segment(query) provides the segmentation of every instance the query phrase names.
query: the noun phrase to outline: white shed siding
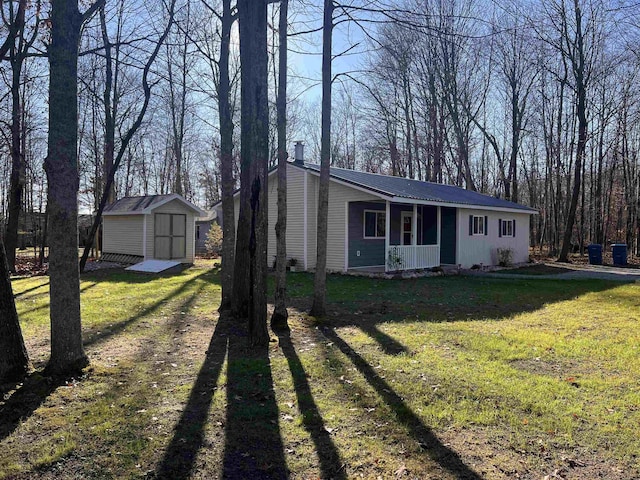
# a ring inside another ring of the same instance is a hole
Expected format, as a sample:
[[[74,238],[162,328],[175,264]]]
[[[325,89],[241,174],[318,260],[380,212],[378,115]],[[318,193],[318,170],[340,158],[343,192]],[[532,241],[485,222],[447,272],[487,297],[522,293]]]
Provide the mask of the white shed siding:
[[[461,264],[463,268],[468,268],[475,264],[498,265],[497,248],[512,248],[514,264],[528,261],[529,255],[529,225],[530,215],[523,213],[500,212],[485,210],[480,210],[459,208],[457,222],[457,249],[456,253],[457,263]],[[469,235],[469,215],[488,216],[487,235]],[[498,220],[516,220],[516,237],[500,237],[498,233]]]
[[[104,253],[110,253],[143,256],[143,227],[142,216],[134,215],[124,215],[122,216],[103,216],[103,244],[102,249]]]
[[[186,214],[186,257],[174,260],[184,263],[193,263],[195,255],[195,212],[176,199],[153,210],[149,215],[145,215],[147,227],[146,232],[146,241],[147,245],[146,258],[155,258],[155,254],[154,250],[155,246],[154,230],[154,213],[163,213]],[[142,236],[142,225],[140,231]]]

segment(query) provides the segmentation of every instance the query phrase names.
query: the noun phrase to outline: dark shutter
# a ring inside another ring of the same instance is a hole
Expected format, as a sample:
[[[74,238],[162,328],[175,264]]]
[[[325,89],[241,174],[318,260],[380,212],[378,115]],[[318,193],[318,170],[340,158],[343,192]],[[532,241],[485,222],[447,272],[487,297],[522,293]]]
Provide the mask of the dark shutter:
[[[517,236],[516,235],[516,221],[517,220],[513,219],[513,223],[512,228],[513,237]]]
[[[473,235],[473,215],[470,215],[469,218],[469,235]]]
[[[501,237],[502,237],[502,221],[500,218],[498,221],[498,236]]]
[[[484,234],[485,236],[488,235],[488,216],[484,216]]]

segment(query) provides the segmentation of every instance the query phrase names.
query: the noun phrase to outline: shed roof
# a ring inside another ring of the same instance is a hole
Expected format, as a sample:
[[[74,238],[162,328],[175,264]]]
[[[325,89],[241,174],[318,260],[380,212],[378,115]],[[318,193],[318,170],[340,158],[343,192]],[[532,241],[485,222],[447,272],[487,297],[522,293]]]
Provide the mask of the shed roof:
[[[330,167],[330,177],[345,182],[394,199],[402,199],[461,205],[480,206],[491,208],[519,210],[528,213],[537,213],[535,209],[513,202],[450,185],[422,181],[393,176],[363,172],[353,170]],[[320,165],[305,163],[302,167],[315,172],[320,172]],[[294,163],[298,167],[302,166]]]
[[[175,194],[167,194],[163,195],[156,195],[142,196],[124,197],[105,207],[103,215],[127,215],[148,214],[159,207],[171,201],[176,200],[182,203],[188,209],[192,210],[199,216],[203,216],[207,213],[185,199],[181,195]]]

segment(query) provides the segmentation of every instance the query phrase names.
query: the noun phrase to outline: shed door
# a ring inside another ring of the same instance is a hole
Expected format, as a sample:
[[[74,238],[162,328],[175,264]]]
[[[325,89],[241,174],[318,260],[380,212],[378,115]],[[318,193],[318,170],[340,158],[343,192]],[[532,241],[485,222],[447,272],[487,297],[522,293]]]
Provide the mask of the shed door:
[[[154,258],[166,260],[182,258],[186,257],[186,215],[182,214],[171,214],[159,213],[155,215],[155,241]]]

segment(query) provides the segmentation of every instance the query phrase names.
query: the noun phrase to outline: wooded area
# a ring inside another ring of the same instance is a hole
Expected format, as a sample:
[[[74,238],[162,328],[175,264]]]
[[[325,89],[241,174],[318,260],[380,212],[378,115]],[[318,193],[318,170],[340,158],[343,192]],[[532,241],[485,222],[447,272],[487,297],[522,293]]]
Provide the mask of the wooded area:
[[[585,182],[576,202],[577,222],[572,230],[574,243],[625,241],[637,249],[637,129],[638,13],[630,3],[537,1],[528,8],[520,1],[498,7],[481,1],[443,1],[418,3],[402,2],[374,7],[336,3],[334,23],[367,33],[349,53],[360,52],[351,71],[336,71],[332,152],[332,165],[451,183],[520,201],[540,209],[532,241],[559,252],[577,173]],[[217,115],[220,70],[216,59],[221,46],[222,5],[193,0],[176,5],[175,23],[151,71],[154,94],[150,101],[149,113],[122,152],[122,162],[111,196],[177,192],[205,207],[221,198],[219,119]],[[155,2],[107,2],[105,12],[84,27],[79,68],[81,211],[97,209],[111,164],[139,110],[144,94],[140,79],[168,12]],[[4,29],[17,28],[17,38],[1,62],[7,94],[2,97],[3,132],[0,199],[7,230],[7,241],[16,245],[17,204],[27,211],[44,211],[46,186],[42,169],[46,140],[46,61],[42,44],[49,32],[41,27],[48,14],[48,3],[27,2],[21,14],[16,1],[4,1]],[[292,60],[288,138],[305,138],[312,158],[319,160],[319,110],[315,97],[300,95],[307,85],[296,78],[297,64]],[[318,41],[317,33],[302,34],[322,21],[322,5],[292,4],[292,50],[313,50],[303,38]],[[238,44],[235,33],[231,54],[230,91],[233,119],[239,124]],[[271,118],[275,118],[275,80],[278,36],[269,34],[271,89]],[[275,122],[271,122],[271,165],[277,158]],[[270,25],[277,25],[275,6]],[[580,126],[580,108],[585,112]]]
[[[544,0],[495,4],[477,0],[404,1],[334,3],[333,23],[339,40],[334,59],[331,153],[331,165],[454,184],[527,204],[540,210],[532,228],[532,245],[546,247],[553,256],[559,254],[566,232],[567,248],[581,248],[590,243],[625,242],[638,253],[638,50],[639,12],[630,2]],[[177,192],[206,208],[221,198],[223,178],[220,163],[223,153],[235,159],[233,178],[239,180],[239,54],[235,4],[228,5],[231,26],[224,27],[224,2],[185,0],[177,2],[174,16],[160,2],[107,1],[104,9],[82,28],[79,63],[79,137],[80,212],[97,211],[115,161],[120,164],[106,199],[129,195]],[[44,221],[28,222],[26,212],[45,212],[47,181],[42,169],[47,137],[47,58],[49,2],[2,1],[3,30],[16,33],[14,42],[4,42],[2,70],[6,90],[0,101],[4,154],[0,163],[0,209],[10,265],[14,249],[39,241]],[[320,108],[316,85],[321,78],[303,78],[301,63],[320,53],[323,3],[295,2],[291,5],[287,143],[304,138],[310,158],[320,161]],[[278,69],[278,3],[269,6],[269,165],[277,163],[276,93]],[[229,97],[230,127],[218,113],[220,94]],[[229,41],[228,74],[220,63]],[[171,25],[165,42],[160,42],[167,21]],[[138,117],[148,94],[148,113]],[[149,93],[142,82],[146,71]]]
[[[85,361],[81,346],[74,233],[78,213],[98,213],[84,243],[88,245],[80,267],[84,268],[91,243],[98,238],[99,217],[105,205],[122,196],[178,193],[206,209],[222,198],[225,220],[222,311],[244,318],[260,318],[251,343],[266,342],[266,170],[283,162],[294,138],[304,139],[312,163],[321,163],[316,291],[312,313],[324,315],[326,206],[329,165],[452,184],[529,205],[541,213],[532,219],[531,246],[562,260],[591,243],[625,242],[636,255],[640,247],[639,126],[640,12],[633,2],[554,0],[488,2],[481,0],[409,0],[362,2],[264,2],[259,8],[226,0],[96,1],[82,14],[73,0],[40,1],[2,0],[0,4],[4,40],[0,47],[0,69],[5,86],[1,102],[0,215],[9,268],[13,270],[16,248],[43,245],[48,218],[52,219],[47,240],[51,248],[52,327],[60,323],[69,363]],[[231,194],[242,185],[238,238],[231,227]],[[278,288],[278,311],[286,320],[285,291]],[[278,236],[283,239],[286,222],[281,210]],[[76,312],[56,321],[56,311]],[[283,265],[279,265],[279,284],[283,286]],[[280,206],[285,198],[283,176]],[[234,250],[251,254],[233,257]]]

